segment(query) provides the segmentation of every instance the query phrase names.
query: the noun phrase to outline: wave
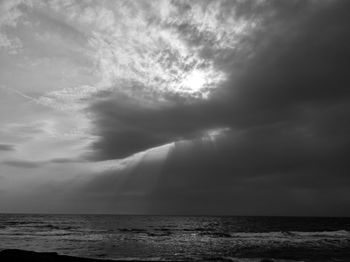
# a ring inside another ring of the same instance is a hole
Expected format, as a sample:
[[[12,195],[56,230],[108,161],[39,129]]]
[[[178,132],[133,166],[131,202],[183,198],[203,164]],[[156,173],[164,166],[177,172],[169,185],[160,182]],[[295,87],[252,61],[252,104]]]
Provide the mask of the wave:
[[[201,228],[187,229],[189,228],[181,229],[157,228],[150,229],[132,228],[118,228],[119,233],[126,233],[147,234],[151,233],[160,232],[168,234],[183,233],[188,233],[202,235],[208,235],[220,237],[243,237],[241,238],[250,237],[267,237],[271,236],[280,237],[297,237],[295,236],[304,237],[308,237],[312,236],[317,237],[350,237],[350,231],[345,230],[323,231],[309,231],[311,232],[303,231],[282,231],[260,232],[224,232],[217,230],[213,228],[207,229]]]
[[[350,231],[344,230],[337,230],[333,231],[317,231],[313,232],[293,231],[288,231],[266,232],[258,232],[254,233],[246,232],[242,232],[230,233],[231,237],[248,238],[254,237],[256,238],[277,237],[281,238],[306,237],[341,237],[350,238]]]
[[[125,257],[121,258],[109,258],[112,259],[114,261],[172,261],[174,260],[169,260],[165,258],[157,257],[149,257],[145,258],[133,257]],[[106,259],[105,257],[104,259]],[[109,259],[108,257],[107,259]]]
[[[235,238],[260,238],[275,237],[279,238],[308,237],[331,237],[350,238],[350,231],[346,230],[322,231],[312,231],[308,232],[300,231],[283,231],[261,232],[224,232],[217,230],[209,229],[211,230],[205,230],[196,228],[191,230],[189,229],[183,229],[177,230],[165,228],[141,229],[143,228],[118,228],[117,232],[124,234],[132,233],[135,234],[144,234],[154,236],[158,236],[174,234],[185,234],[189,233],[199,235],[217,237],[222,237],[226,238],[230,237]],[[18,234],[31,232],[40,233],[48,232],[67,233],[76,233],[89,234],[93,233],[106,234],[112,234],[117,231],[109,230],[87,229],[68,226],[58,226],[50,224],[45,224],[37,225],[29,224],[25,228],[21,226],[20,227],[12,225],[0,228],[0,235],[11,234],[18,233]]]

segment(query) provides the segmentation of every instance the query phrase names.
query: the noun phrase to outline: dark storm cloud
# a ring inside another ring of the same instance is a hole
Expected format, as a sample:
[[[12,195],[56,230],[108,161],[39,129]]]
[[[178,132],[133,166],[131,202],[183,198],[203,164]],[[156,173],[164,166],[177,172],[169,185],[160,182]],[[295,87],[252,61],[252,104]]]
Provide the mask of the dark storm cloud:
[[[238,213],[270,213],[277,208],[281,214],[286,214],[288,208],[301,214],[311,213],[320,215],[336,213],[350,215],[343,210],[350,206],[349,190],[350,184],[349,172],[350,166],[346,156],[350,154],[350,80],[348,70],[350,66],[350,1],[333,1],[317,9],[305,1],[271,1],[259,15],[271,14],[265,19],[261,30],[255,34],[247,44],[254,46],[254,57],[247,62],[235,52],[228,50],[211,50],[206,48],[201,39],[196,39],[195,44],[203,44],[203,56],[213,59],[218,67],[230,73],[229,78],[207,101],[190,102],[171,99],[171,105],[153,107],[135,103],[117,94],[97,101],[91,107],[99,139],[93,146],[95,158],[104,159],[121,158],[148,148],[170,142],[189,139],[190,148],[179,141],[164,168],[164,174],[152,196],[153,212],[167,212],[170,202],[172,212],[230,212],[234,204]],[[231,128],[219,138],[216,145],[202,139],[206,130],[223,127]],[[241,8],[242,15],[253,16],[257,10],[248,6]],[[181,28],[188,35],[188,29]],[[185,199],[188,205],[183,205]]]
[[[203,130],[215,127],[220,123],[220,120],[216,120],[217,114],[215,111],[211,112],[212,106],[202,102],[191,104],[184,103],[160,106],[145,105],[135,103],[125,95],[119,93],[111,96],[112,99],[103,100],[94,104],[91,109],[94,113],[97,132],[102,138],[94,145],[94,149],[98,151],[100,157],[104,159],[109,159],[122,158],[137,152],[145,150],[151,147],[158,146],[172,141],[200,135]]]
[[[170,213],[184,212],[189,213],[197,213],[191,209],[197,207],[199,213],[267,214],[284,215],[306,214],[321,215],[332,214],[332,209],[337,205],[344,207],[349,206],[349,188],[350,180],[348,173],[350,167],[346,158],[349,153],[349,141],[344,141],[320,134],[310,135],[310,130],[294,123],[273,125],[248,129],[244,131],[231,131],[217,140],[215,145],[208,141],[194,141],[190,149],[179,142],[176,148],[169,157],[155,191],[151,202],[153,207],[152,212],[157,213],[164,211]],[[345,209],[338,209],[338,215],[350,215]],[[323,125],[322,121],[314,125]],[[310,197],[316,198],[309,202]]]
[[[15,146],[14,145],[6,144],[0,144],[0,151],[13,151],[15,150]]]

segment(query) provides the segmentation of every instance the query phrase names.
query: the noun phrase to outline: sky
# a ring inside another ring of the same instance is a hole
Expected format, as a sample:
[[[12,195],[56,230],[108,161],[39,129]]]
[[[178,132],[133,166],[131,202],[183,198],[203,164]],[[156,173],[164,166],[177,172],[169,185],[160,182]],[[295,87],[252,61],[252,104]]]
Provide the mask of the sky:
[[[350,216],[350,150],[350,1],[344,0],[236,0],[198,1],[166,0],[136,1],[116,0],[64,0],[0,0],[0,212],[83,213],[137,214]]]

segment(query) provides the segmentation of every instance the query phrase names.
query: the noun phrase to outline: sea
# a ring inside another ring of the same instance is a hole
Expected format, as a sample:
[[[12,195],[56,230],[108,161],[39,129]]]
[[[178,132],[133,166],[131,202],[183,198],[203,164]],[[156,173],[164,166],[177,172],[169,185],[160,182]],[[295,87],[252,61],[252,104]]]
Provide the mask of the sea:
[[[60,254],[92,258],[122,260],[185,261],[260,261],[264,259],[271,259],[275,261],[350,261],[350,218],[281,217],[229,216],[150,216],[128,215],[81,215],[17,214],[0,214],[0,250],[7,249],[19,249],[43,252],[56,252]]]

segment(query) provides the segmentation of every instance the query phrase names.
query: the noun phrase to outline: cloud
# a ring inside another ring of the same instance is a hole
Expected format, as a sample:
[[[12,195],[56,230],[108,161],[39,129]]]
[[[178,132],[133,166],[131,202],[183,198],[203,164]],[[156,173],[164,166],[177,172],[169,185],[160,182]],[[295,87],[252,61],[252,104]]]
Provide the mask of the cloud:
[[[57,164],[57,165],[66,164],[73,163],[71,164],[82,163],[87,163],[87,161],[83,159],[75,158],[53,158],[48,160],[36,161],[19,159],[15,159],[5,160],[1,162],[3,164],[14,167],[23,168],[42,168],[46,165]],[[1,150],[6,150],[4,149],[0,149]]]
[[[231,213],[233,204],[237,213],[286,214],[307,214],[311,212],[316,215],[336,214],[344,215],[340,207],[334,212],[334,203],[342,199],[338,205],[344,208],[349,205],[347,192],[350,182],[347,174],[350,168],[345,156],[349,153],[350,141],[348,134],[350,124],[348,120],[350,96],[348,87],[350,83],[347,72],[350,65],[347,56],[350,52],[350,22],[347,13],[350,7],[346,1],[317,4],[296,2],[285,4],[271,1],[266,7],[260,28],[246,45],[255,46],[254,53],[247,61],[235,51],[220,48],[203,51],[202,56],[212,60],[217,67],[228,73],[228,79],[219,85],[206,100],[187,98],[175,95],[164,95],[161,99],[148,99],[136,85],[132,96],[116,91],[102,92],[93,101],[89,111],[95,127],[94,132],[98,139],[92,146],[94,159],[105,159],[122,158],[148,148],[166,143],[175,142],[175,149],[169,154],[156,188],[147,195],[151,212],[198,213]],[[248,17],[253,16],[256,9],[249,7],[237,11]],[[211,139],[209,130],[224,129],[221,135]]]
[[[15,167],[24,168],[37,168],[41,167],[43,163],[38,161],[34,161],[18,160],[7,160],[2,162],[3,164]]]
[[[85,162],[85,161],[81,159],[67,158],[55,158],[50,160],[47,162],[60,164],[63,163],[76,163]]]
[[[5,0],[0,3],[0,50],[3,49],[7,50],[11,54],[16,54],[21,50],[23,46],[21,40],[17,37],[11,36],[6,32],[6,28],[11,27],[16,27],[20,17],[24,14],[23,13],[18,6],[25,5],[31,6],[31,2],[29,1],[16,0],[14,1]]]
[[[151,102],[135,101],[133,97],[118,92],[116,93],[104,93],[105,98],[96,100],[91,106],[88,111],[94,122],[95,129],[94,134],[99,138],[93,145],[97,158],[107,159],[122,158],[137,152],[143,151],[149,148],[172,142],[178,140],[195,137],[204,134],[207,129],[217,128],[217,126],[224,123],[223,117],[218,117],[215,107],[212,103],[207,103],[199,100],[195,103],[187,103],[184,101],[160,104]]]
[[[10,144],[0,144],[0,151],[13,151],[15,150],[15,146]]]

